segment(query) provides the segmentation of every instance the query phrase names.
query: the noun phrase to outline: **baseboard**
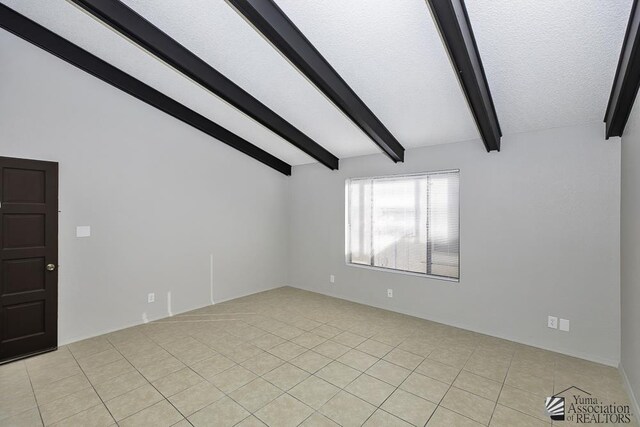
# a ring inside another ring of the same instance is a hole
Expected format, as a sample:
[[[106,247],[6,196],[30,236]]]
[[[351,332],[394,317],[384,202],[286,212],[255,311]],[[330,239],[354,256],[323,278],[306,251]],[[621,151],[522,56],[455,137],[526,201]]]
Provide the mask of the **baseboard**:
[[[148,319],[148,322],[139,321],[128,323],[118,327],[105,329],[100,331],[84,335],[77,336],[69,339],[65,340],[59,342],[59,346],[68,345],[80,341],[96,337],[102,335],[111,333],[125,329],[141,325],[147,323],[171,317],[172,316],[161,316]],[[177,313],[173,313],[173,316],[191,311],[211,305],[212,304],[206,304],[204,305],[195,307],[187,309]]]
[[[464,325],[457,324],[453,324],[436,319],[419,316],[414,313],[401,310],[391,310],[387,307],[371,304],[363,301],[329,293],[323,293],[308,289],[287,284],[283,284],[253,292],[249,292],[239,295],[216,301],[217,304],[248,296],[287,286],[291,287],[356,303],[399,313],[418,318],[443,324],[477,333],[511,341],[522,344],[578,358],[613,367],[620,368],[620,362],[616,361],[584,354],[551,348],[534,343],[495,334],[482,330]],[[59,343],[59,345],[67,345],[79,341],[110,333],[143,324],[143,322],[136,322],[134,323],[84,336],[76,337]],[[174,316],[211,305],[207,303],[201,306],[188,309],[174,314]],[[153,318],[151,321],[161,320],[170,317],[168,316]],[[634,395],[629,394],[634,402],[637,410],[637,402]],[[632,392],[628,384],[628,380],[625,374],[624,378],[626,382],[628,390]]]
[[[514,342],[521,344],[538,348],[601,364],[616,368],[619,366],[619,360],[614,360],[595,356],[578,352],[574,352],[545,346],[538,343],[522,340],[507,336],[497,334],[471,326],[444,321],[440,319],[429,317],[425,317],[409,311],[396,309],[392,309],[388,307],[373,304],[364,301],[330,293],[325,293],[297,286],[289,285],[295,288],[352,302],[398,313],[418,318],[477,333]]]
[[[285,284],[281,284],[283,285],[278,285],[258,291],[254,292],[250,292],[243,294],[224,299],[218,300],[216,300],[215,304],[213,305],[233,300],[244,297],[261,293],[265,292],[284,287],[291,287],[291,285]]]
[[[96,337],[102,335],[145,324],[143,322],[132,322],[119,327],[108,329],[85,335],[73,337],[73,338],[61,341],[57,344],[60,346],[67,345],[80,341]],[[283,284],[253,292],[251,292],[216,301],[214,305],[217,304],[252,295],[291,285]],[[175,316],[191,311],[212,305],[213,304],[207,303],[206,304],[184,310],[173,314]],[[151,322],[168,318],[173,316],[162,316],[148,320]]]
[[[631,386],[630,382],[621,362],[618,368],[625,388],[629,397],[629,398],[633,413],[635,416],[636,420],[640,419],[640,407],[637,399],[633,389]]]

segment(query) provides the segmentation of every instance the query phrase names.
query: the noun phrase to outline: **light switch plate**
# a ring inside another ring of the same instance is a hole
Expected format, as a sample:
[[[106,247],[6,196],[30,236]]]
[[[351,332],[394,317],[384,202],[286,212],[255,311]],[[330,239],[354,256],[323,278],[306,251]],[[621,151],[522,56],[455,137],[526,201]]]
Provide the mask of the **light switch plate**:
[[[91,235],[91,227],[89,226],[77,226],[76,229],[76,237],[82,238],[83,237],[90,237]]]
[[[330,283],[335,283],[335,277],[334,275],[330,275]]]
[[[559,329],[562,331],[568,332],[570,329],[570,320],[566,319],[560,319],[559,324]]]

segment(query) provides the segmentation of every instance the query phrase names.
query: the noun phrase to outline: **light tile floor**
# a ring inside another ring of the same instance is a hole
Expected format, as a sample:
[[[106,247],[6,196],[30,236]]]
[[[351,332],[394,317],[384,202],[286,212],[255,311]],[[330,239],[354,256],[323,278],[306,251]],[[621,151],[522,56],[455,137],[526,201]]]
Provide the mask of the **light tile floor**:
[[[341,426],[548,426],[552,424],[544,411],[544,398],[574,385],[609,403],[629,404],[618,373],[614,368],[388,311],[287,287],[257,294],[71,344],[50,353],[0,366],[0,426],[106,426],[110,425],[135,426]],[[553,422],[560,427],[571,422]]]

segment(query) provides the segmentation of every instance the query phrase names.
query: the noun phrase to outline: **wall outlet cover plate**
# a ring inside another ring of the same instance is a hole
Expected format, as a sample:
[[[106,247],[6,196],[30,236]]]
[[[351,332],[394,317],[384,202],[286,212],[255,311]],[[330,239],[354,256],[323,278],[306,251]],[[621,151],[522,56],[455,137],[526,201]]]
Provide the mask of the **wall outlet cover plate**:
[[[83,237],[90,237],[91,235],[91,227],[89,226],[77,226],[76,229],[76,237],[82,238]]]

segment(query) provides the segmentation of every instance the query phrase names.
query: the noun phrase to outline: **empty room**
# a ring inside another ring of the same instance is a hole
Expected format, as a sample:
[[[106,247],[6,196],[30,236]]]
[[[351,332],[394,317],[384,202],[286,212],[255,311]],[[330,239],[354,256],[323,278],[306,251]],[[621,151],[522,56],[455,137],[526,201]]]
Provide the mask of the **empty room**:
[[[640,426],[640,100],[640,8],[635,0],[0,0],[0,426],[240,426],[356,426],[481,427]]]

